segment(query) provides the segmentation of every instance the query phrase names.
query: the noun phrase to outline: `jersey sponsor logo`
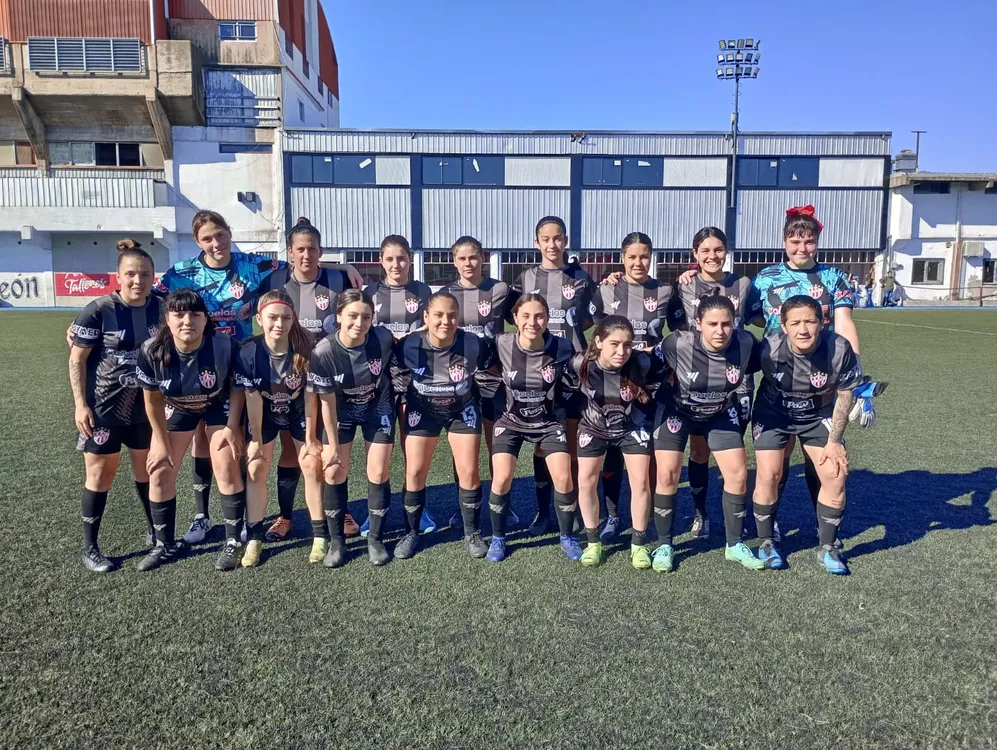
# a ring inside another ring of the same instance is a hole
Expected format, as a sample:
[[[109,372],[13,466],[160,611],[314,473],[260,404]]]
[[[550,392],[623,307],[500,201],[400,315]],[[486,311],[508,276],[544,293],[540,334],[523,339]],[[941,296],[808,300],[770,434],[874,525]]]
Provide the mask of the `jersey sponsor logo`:
[[[617,310],[620,306],[620,304],[621,304],[619,300],[614,300],[610,305],[613,310]]]
[[[286,376],[284,381],[287,388],[291,390],[296,390],[300,387],[302,380],[301,375],[297,373],[293,373]]]
[[[848,289],[843,289],[836,291],[834,297],[835,301],[846,298],[851,298],[852,292]]]
[[[245,285],[241,281],[235,280],[230,283],[230,293],[234,299],[240,299],[244,296],[246,289]]]
[[[773,373],[773,378],[774,377],[776,381],[781,382],[784,376],[784,372],[775,372],[777,373]]]
[[[170,420],[174,414],[175,410],[173,406],[169,405],[165,405],[165,416],[166,420]]]
[[[335,382],[339,383],[343,383],[344,381],[344,374],[338,374],[334,376],[334,378]]]
[[[562,430],[558,430],[556,434],[557,441],[563,443],[567,443],[566,434]]]
[[[590,302],[589,307],[589,313],[592,315],[596,314],[597,308],[594,302]]]
[[[734,365],[728,365],[725,370],[727,379],[731,384],[736,384],[740,381],[741,375],[740,368]]]
[[[518,371],[514,370],[508,370],[505,374],[508,381],[512,383],[518,374]]]
[[[216,382],[216,372],[209,370],[204,370],[199,375],[199,380],[202,386],[206,388],[212,388]]]
[[[138,386],[137,379],[134,374],[126,373],[119,376],[119,383],[122,387],[127,388],[134,388]]]
[[[382,370],[382,361],[379,357],[378,359],[373,359],[368,361],[367,365],[369,370],[374,376],[378,376]]]
[[[93,440],[96,445],[100,446],[105,444],[108,440],[110,436],[110,432],[107,429],[101,428],[93,431]]]
[[[405,302],[405,308],[408,313],[414,313],[418,310],[419,304],[419,300],[415,297],[406,297]]]
[[[167,391],[170,387],[172,382],[172,378],[169,378],[158,382],[159,386],[162,391]],[[155,384],[157,382],[155,380],[151,380],[143,376],[143,374],[141,370],[138,371],[139,378],[144,380],[149,383]]]
[[[672,417],[666,418],[666,426],[669,431],[673,434],[677,434],[682,428],[682,421],[677,417]]]
[[[621,388],[620,393],[621,399],[626,402],[632,401],[635,395],[632,388],[628,385]]]
[[[553,383],[555,376],[555,369],[553,365],[545,365],[541,370],[541,375],[544,381],[548,383]]]
[[[374,307],[374,310],[375,314],[380,312],[382,308],[383,304],[384,303],[376,303]]]
[[[74,323],[71,327],[71,330],[74,336],[84,339],[97,340],[101,335],[101,330],[99,329],[80,326]]]
[[[542,291],[538,288],[534,289],[532,291],[533,294],[538,294]]]
[[[315,304],[317,308],[324,311],[324,310],[328,309],[330,302],[330,296],[323,294],[317,294],[314,298]]]
[[[592,441],[593,437],[590,433],[579,433],[578,440],[578,445],[581,447],[585,447],[589,445]]]
[[[763,425],[755,421],[752,428],[752,435],[754,440],[757,440],[765,429]]]
[[[494,437],[498,437],[499,436],[506,431],[506,427],[495,427],[493,433]]]
[[[822,372],[812,372],[810,375],[810,381],[813,386],[817,388],[822,388],[827,382],[827,374]]]
[[[449,368],[449,376],[452,382],[459,382],[464,380],[466,376],[466,371],[464,367],[459,365],[455,365]]]
[[[685,373],[689,383],[693,382],[698,379],[699,375],[699,371],[688,371]]]
[[[644,299],[643,303],[646,310],[650,312],[656,311],[658,307],[658,302],[657,298],[650,297]]]
[[[463,380],[454,385],[454,391],[455,395],[460,396],[466,395],[470,390],[470,382],[467,380]]]
[[[239,373],[235,373],[234,378],[235,384],[244,387],[249,387],[253,386],[253,380]]]
[[[815,283],[808,288],[808,295],[814,299],[820,299],[825,292],[825,288],[823,285]]]
[[[492,309],[492,305],[491,301],[487,300],[483,300],[478,302],[478,311],[481,316],[488,316]]]
[[[426,368],[422,367],[418,367],[420,368],[414,368],[413,371],[416,375],[420,376],[424,376],[426,372]]]
[[[528,408],[519,409],[519,413],[525,418],[530,418],[542,415],[545,411],[544,407],[528,407]]]
[[[570,300],[574,298],[576,291],[575,285],[564,284],[561,289],[562,294],[565,299]]]
[[[813,408],[813,399],[796,400],[788,399],[783,399],[783,405],[787,410],[796,411],[804,411]]]
[[[412,411],[407,413],[407,421],[410,428],[413,428],[418,425],[421,420],[422,414],[416,411]]]
[[[216,326],[216,333],[229,336],[235,336],[235,328],[232,326]]]

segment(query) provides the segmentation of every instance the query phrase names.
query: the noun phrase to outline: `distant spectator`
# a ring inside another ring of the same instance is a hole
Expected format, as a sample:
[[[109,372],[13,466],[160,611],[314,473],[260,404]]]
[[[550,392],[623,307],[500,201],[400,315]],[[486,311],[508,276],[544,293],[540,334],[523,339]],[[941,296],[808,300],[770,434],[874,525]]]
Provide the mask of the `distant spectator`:
[[[882,307],[887,307],[896,306],[896,302],[892,299],[896,287],[895,276],[891,269],[883,277],[880,283],[883,289],[882,302]]]

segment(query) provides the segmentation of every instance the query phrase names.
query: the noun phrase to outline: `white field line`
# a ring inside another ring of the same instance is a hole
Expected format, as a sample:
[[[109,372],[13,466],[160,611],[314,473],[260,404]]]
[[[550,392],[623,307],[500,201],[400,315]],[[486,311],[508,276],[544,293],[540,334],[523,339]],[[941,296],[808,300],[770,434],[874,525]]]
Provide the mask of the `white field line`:
[[[997,337],[997,333],[991,332],[986,332],[964,329],[930,326],[915,324],[902,323],[856,318],[856,323],[864,323],[903,327],[909,327],[941,331],[963,333],[988,336]]]

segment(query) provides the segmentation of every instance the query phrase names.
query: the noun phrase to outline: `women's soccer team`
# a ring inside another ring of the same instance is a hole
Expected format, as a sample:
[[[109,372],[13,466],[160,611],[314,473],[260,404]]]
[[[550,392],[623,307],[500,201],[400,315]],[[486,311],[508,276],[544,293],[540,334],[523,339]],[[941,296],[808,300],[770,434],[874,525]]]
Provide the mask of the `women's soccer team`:
[[[565,558],[598,567],[622,529],[618,507],[622,480],[629,480],[632,567],[668,573],[676,568],[673,525],[686,447],[695,539],[711,534],[706,500],[711,453],[721,474],[725,558],[750,570],[783,569],[777,513],[793,449],[800,442],[816,516],[818,562],[832,575],[849,572],[837,535],[845,504],[848,457],[842,436],[851,418],[870,408],[847,274],[815,261],[822,227],[810,206],[788,210],[783,231],[786,261],[762,270],[753,281],[726,271],[727,239],[717,227],[702,228],[691,241],[696,266],[673,285],[651,278],[652,239],[634,231],[622,240],[622,269],[598,284],[566,252],[568,233],[560,217],[543,217],[534,228],[541,264],[523,271],[511,285],[485,276],[485,254],[478,240],[464,235],[452,245],[456,279],[436,292],[411,277],[412,251],[405,237],[389,234],[379,247],[384,279],[365,288],[352,266],[320,267],[321,233],[304,218],[288,233],[287,263],[232,250],[230,226],[214,211],[197,212],[192,233],[202,253],[167,270],[158,283],[152,257],[133,239],[118,243],[117,290],[88,304],[70,328],[69,374],[86,477],[82,493],[83,563],[92,572],[110,572],[119,566],[100,551],[98,532],[124,444],[148,527],[142,572],[176,560],[213,530],[208,498],[212,481],[218,486],[225,540],[214,567],[222,571],[258,566],[267,543],[290,535],[294,497],[301,477],[313,538],[308,562],[338,568],[348,560],[347,536],[363,535],[372,565],[417,555],[423,535],[439,526],[426,510],[427,475],[445,430],[459,502],[450,524],[463,528],[463,542],[471,557],[505,561],[509,529],[518,523],[509,500],[523,442],[532,444],[537,509],[528,533],[541,536],[556,527]],[[367,519],[360,527],[348,512],[350,466],[358,427],[365,445]],[[391,504],[391,461],[397,449],[404,461],[403,536],[388,550],[384,526]],[[177,535],[177,475],[188,449],[192,454],[195,515],[184,537]],[[752,508],[759,544],[753,551],[745,542],[749,487],[745,436],[750,425],[756,463]],[[276,455],[278,516],[266,530],[268,476]],[[491,484],[485,496],[479,468],[483,434]],[[491,538],[482,535],[482,508],[490,515]],[[764,328],[759,339],[745,328],[750,324]]]

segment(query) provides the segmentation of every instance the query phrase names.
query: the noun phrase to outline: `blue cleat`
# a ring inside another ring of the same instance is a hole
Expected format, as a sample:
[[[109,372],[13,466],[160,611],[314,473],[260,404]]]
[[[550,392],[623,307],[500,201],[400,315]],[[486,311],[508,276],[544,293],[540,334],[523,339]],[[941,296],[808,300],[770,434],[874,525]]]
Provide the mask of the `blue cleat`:
[[[437,531],[437,524],[428,512],[429,511],[424,510],[420,520],[420,533],[431,533]]]
[[[360,528],[360,536],[365,539],[367,539],[370,531],[370,522],[368,517],[363,523]]]
[[[823,545],[818,554],[818,559],[828,572],[834,575],[845,575],[849,574],[849,570],[840,551],[829,545]]]
[[[583,553],[582,549],[575,538],[569,535],[562,535],[560,538],[560,547],[568,559],[574,561],[579,561]]]
[[[765,541],[758,547],[757,554],[758,559],[762,561],[767,569],[778,570],[785,568],[784,560],[774,545],[773,541]]]
[[[506,550],[506,542],[504,537],[497,537],[493,536],[491,540],[487,555],[487,559],[488,561],[497,563],[505,560],[507,555]]]
[[[621,521],[618,516],[609,516],[600,534],[600,539],[603,544],[608,543],[614,540],[620,534]]]

